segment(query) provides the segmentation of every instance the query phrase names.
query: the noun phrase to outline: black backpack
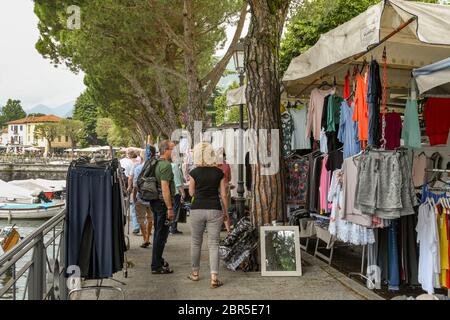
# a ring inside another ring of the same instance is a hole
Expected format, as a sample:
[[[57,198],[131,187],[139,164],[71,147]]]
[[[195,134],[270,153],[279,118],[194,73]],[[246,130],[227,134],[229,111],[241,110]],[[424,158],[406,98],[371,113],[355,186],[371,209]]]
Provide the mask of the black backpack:
[[[158,184],[155,174],[157,164],[159,160],[154,157],[152,157],[145,162],[141,172],[137,180],[137,184],[138,190],[142,199],[146,201],[161,199],[163,199],[161,187]]]

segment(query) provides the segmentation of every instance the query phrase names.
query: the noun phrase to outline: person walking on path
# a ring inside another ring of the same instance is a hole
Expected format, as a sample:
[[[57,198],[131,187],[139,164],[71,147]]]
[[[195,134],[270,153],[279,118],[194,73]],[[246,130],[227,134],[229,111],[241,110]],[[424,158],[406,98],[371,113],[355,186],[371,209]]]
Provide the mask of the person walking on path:
[[[133,198],[135,205],[137,222],[139,223],[143,239],[142,248],[147,248],[151,244],[150,240],[153,223],[153,214],[150,208],[150,202],[143,200],[138,190],[137,182],[138,178],[142,171],[144,164],[144,160],[141,163],[135,166],[133,176]],[[156,149],[152,146],[150,146],[150,151],[149,160],[156,156]],[[142,150],[140,154],[141,159],[145,159],[145,155],[146,151]]]
[[[154,221],[154,228],[153,245],[151,269],[153,274],[168,274],[173,272],[168,263],[163,258],[163,254],[169,231],[169,226],[174,217],[174,211],[172,198],[175,194],[175,189],[174,178],[171,163],[172,151],[175,145],[171,140],[164,140],[159,145],[160,158],[156,164],[155,175],[158,187],[160,187],[161,191],[160,199],[150,201],[151,208],[153,213]]]
[[[193,199],[190,216],[192,233],[191,238],[191,253],[192,271],[188,277],[192,281],[199,281],[200,259],[201,249],[205,228],[207,228],[211,279],[211,288],[218,288],[224,284],[218,279],[219,261],[219,248],[220,232],[222,228],[223,222],[228,220],[227,182],[222,170],[217,167],[215,152],[209,143],[199,143],[194,148],[194,163],[196,167],[190,173],[189,188],[189,192]]]
[[[230,166],[226,161],[226,156],[225,151],[223,147],[222,147],[217,150],[216,154],[217,158],[217,167],[223,171],[226,184],[227,196],[228,201],[230,201],[231,197],[231,170]],[[231,231],[230,219],[224,221],[225,227],[228,233],[229,232]],[[228,209],[230,206],[230,202],[228,202]]]
[[[127,181],[127,193],[129,197],[132,191],[133,175],[133,171],[135,164],[139,164],[140,160],[134,150],[128,148],[126,152],[126,157],[120,160],[121,167],[124,169],[124,173],[126,177]],[[131,196],[132,225],[133,229],[133,234],[137,235],[139,233],[140,227],[137,221],[136,216],[135,205],[133,200]]]
[[[184,184],[184,180],[180,165],[178,162],[179,156],[175,154],[172,154],[172,169],[174,177],[175,188],[174,205],[174,211],[175,217],[170,227],[170,233],[174,235],[177,234],[182,234],[182,232],[178,230],[178,222],[180,210],[185,198]]]

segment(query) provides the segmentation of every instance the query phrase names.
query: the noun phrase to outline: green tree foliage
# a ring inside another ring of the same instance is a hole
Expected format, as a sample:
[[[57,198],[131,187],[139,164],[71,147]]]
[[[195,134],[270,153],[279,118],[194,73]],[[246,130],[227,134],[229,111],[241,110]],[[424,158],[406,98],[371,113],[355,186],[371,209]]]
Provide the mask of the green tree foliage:
[[[28,117],[38,117],[45,116],[45,114],[41,113],[31,113],[26,116]]]
[[[98,114],[98,109],[96,105],[87,90],[78,97],[75,103],[75,107],[74,112],[73,119],[76,120],[82,121],[83,125],[83,128],[79,142],[82,147],[86,147],[92,145],[105,144],[106,140],[100,142],[97,136],[96,130]]]
[[[27,117],[26,116],[26,114],[21,105],[21,101],[19,100],[8,99],[6,105],[1,108],[0,113],[0,128],[2,127],[8,122]]]
[[[109,131],[110,131],[114,124],[112,120],[108,118],[99,118],[97,119],[96,128],[96,133],[98,137],[99,138],[105,141],[107,140]]]
[[[281,62],[281,72],[286,71],[292,59],[305,52],[318,41],[320,35],[329,31],[350,20],[366,10],[371,6],[380,2],[380,0],[316,0],[312,1],[303,1],[300,5],[296,6],[296,10],[293,14],[287,27],[287,31],[281,45],[281,50],[280,54]],[[438,3],[438,0],[421,0],[419,2]]]
[[[58,137],[60,130],[59,124],[57,123],[44,123],[46,124],[41,124],[36,126],[34,132],[34,138],[37,139],[44,139],[47,141],[48,151],[51,152],[52,144],[53,141]]]
[[[225,123],[235,123],[239,122],[239,106],[233,106],[229,107],[227,106],[226,97],[228,90],[238,88],[239,84],[237,82],[233,82],[227,89],[220,93],[220,94],[214,101],[214,106],[216,114],[216,124],[221,125]],[[244,112],[244,120],[248,119],[247,118],[247,112]]]
[[[82,136],[83,130],[83,122],[79,120],[67,119],[62,119],[58,124],[58,133],[61,135],[67,136],[70,138],[72,146],[72,153],[73,151]]]
[[[108,145],[117,147],[115,146],[127,147],[132,146],[134,143],[132,135],[129,129],[117,125],[111,119],[107,118],[98,118],[96,128],[96,133],[99,138],[106,141]]]
[[[284,72],[290,64],[291,60],[307,50],[317,42],[321,34],[325,33],[333,29],[351,19],[364,11],[370,6],[379,2],[379,0],[316,0],[314,1],[304,1],[294,14],[288,25],[286,34],[281,44],[281,50],[280,54],[281,62],[281,71]]]
[[[144,137],[148,134],[169,136],[175,128],[180,126],[180,107],[190,105],[195,109],[204,109],[208,99],[191,94],[194,87],[200,88],[201,93],[209,98],[224,68],[222,61],[218,62],[213,56],[217,47],[223,46],[226,38],[225,24],[235,20],[243,0],[206,1],[200,0],[191,1],[185,0],[168,1],[164,0],[132,0],[128,1],[110,0],[57,0],[51,1],[35,0],[35,12],[39,19],[39,28],[41,36],[35,47],[41,54],[56,64],[64,63],[75,72],[82,70],[86,75],[85,82],[96,105],[101,110],[118,125],[128,128],[136,127],[138,133]],[[71,30],[66,27],[67,18],[66,7],[76,4],[81,8],[81,30]],[[198,104],[189,103],[194,97],[200,99]]]

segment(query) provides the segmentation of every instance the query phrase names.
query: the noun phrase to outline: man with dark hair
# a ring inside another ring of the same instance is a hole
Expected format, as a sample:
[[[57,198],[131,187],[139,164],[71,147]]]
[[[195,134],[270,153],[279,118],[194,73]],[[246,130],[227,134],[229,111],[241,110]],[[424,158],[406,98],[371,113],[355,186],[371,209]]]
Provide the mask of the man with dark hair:
[[[154,218],[154,228],[153,247],[151,268],[152,270],[152,274],[168,274],[173,272],[168,263],[163,258],[163,254],[169,233],[169,227],[174,217],[174,209],[172,203],[172,199],[175,194],[175,189],[174,178],[171,164],[172,154],[175,144],[169,140],[164,140],[159,145],[160,158],[156,165],[155,174],[158,186],[161,190],[160,199],[150,201],[151,206]]]

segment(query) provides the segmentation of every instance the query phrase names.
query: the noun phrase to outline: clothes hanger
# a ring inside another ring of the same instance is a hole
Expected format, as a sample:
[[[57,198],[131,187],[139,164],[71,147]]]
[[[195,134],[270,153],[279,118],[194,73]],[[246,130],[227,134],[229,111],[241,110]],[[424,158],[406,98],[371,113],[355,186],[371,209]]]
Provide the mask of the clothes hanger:
[[[361,76],[367,64],[367,61],[365,56],[363,62],[361,69],[359,73],[360,73]]]
[[[319,87],[317,88],[321,89],[326,86],[329,86],[330,88],[333,86],[326,81],[323,81]]]

